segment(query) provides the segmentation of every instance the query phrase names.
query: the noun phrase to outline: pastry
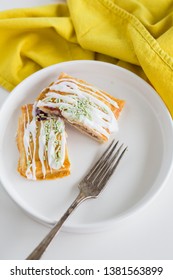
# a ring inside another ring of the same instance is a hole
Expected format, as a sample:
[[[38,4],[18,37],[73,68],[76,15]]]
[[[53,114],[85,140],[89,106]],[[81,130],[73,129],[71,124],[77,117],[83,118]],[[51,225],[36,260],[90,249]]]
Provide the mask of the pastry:
[[[118,130],[118,124],[117,120],[124,106],[124,101],[116,98],[105,92],[93,86],[82,80],[75,78],[64,73],[61,73],[57,80],[48,87],[43,90],[39,95],[36,102],[36,106],[45,113],[49,113],[53,116],[59,116],[72,125],[77,128],[91,136],[97,140],[101,142],[107,141],[112,133]]]
[[[48,115],[38,112],[32,104],[28,104],[21,107],[21,114],[19,118],[18,124],[17,137],[17,144],[19,152],[18,170],[21,175],[29,179],[35,180],[48,179],[53,179],[62,177],[66,176],[70,174],[70,165],[67,148],[66,141],[66,134],[65,130],[64,121],[60,118],[50,118]]]

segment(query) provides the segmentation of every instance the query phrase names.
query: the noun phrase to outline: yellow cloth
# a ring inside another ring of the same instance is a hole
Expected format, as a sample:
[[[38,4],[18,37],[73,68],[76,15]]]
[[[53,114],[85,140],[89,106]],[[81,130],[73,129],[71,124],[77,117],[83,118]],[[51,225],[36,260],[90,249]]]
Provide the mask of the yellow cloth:
[[[105,61],[119,65],[128,69],[134,72],[149,82],[156,90],[173,116],[173,25],[172,21],[173,13],[173,0],[82,0],[68,0],[67,5],[63,4],[50,5],[25,9],[16,9],[0,12],[0,82],[6,89],[10,90],[26,77],[36,71],[42,68],[59,62],[80,59],[93,59]]]

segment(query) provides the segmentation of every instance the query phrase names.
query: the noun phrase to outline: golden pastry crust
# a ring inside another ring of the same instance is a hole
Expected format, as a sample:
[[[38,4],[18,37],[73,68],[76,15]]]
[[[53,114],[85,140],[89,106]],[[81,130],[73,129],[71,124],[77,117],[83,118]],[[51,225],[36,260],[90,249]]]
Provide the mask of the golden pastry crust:
[[[18,171],[21,175],[29,179],[37,180],[61,178],[70,174],[70,164],[65,137],[64,125],[62,120],[58,119],[49,119],[43,118],[43,120],[33,115],[33,104],[28,104],[21,107],[21,114],[18,121],[18,126],[17,135],[16,139],[19,152]],[[52,145],[49,144],[50,140]]]
[[[70,76],[65,73],[61,73],[57,80],[48,87],[43,90],[40,94],[37,99],[37,105],[41,110],[45,112],[56,116],[60,116],[66,121],[77,128],[82,131],[99,141],[104,142],[108,140],[110,135],[114,129],[116,130],[117,123],[116,122],[124,106],[125,102],[112,96],[106,92],[98,89],[85,81]]]

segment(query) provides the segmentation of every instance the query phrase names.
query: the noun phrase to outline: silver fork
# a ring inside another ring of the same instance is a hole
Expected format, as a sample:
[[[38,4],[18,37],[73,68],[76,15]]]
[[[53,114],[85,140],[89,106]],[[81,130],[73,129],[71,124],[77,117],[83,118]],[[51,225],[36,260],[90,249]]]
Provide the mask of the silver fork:
[[[92,198],[97,198],[100,193],[104,188],[106,184],[116,168],[128,147],[125,147],[122,151],[123,143],[118,149],[118,140],[116,144],[114,139],[100,158],[95,164],[92,168],[79,184],[78,186],[80,191],[78,195],[74,201],[61,218],[54,226],[44,239],[40,243],[26,259],[27,260],[36,260],[40,259],[42,255],[50,243],[65,221],[77,206],[82,202],[87,199]]]

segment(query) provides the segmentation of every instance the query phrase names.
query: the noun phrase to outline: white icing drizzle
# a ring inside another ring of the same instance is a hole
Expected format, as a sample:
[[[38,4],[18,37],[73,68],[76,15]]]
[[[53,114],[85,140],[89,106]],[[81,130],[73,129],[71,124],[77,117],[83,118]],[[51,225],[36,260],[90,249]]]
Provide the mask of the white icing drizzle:
[[[76,80],[68,78],[62,78],[60,79],[53,84],[50,88],[50,91],[52,87],[55,87],[53,86],[62,82],[67,82],[72,83],[79,87],[85,87],[87,90],[87,92],[91,92],[89,93],[98,97],[101,95],[104,100],[107,101],[114,106],[114,107],[119,108],[118,103],[113,100],[105,94],[100,90],[92,86],[85,84],[82,83]],[[70,84],[68,85],[69,87],[70,89]],[[98,91],[99,95],[97,93]]]
[[[26,109],[27,119],[24,120],[24,136],[23,138],[25,151],[27,164],[26,177],[30,179],[36,179],[35,176],[35,159],[34,161],[35,155],[35,145],[36,147],[35,140],[35,135],[34,130],[35,126],[33,125],[33,121],[30,121],[28,109],[27,105],[26,104]],[[31,136],[33,138],[34,148],[33,153],[32,155],[30,144]]]
[[[29,114],[27,104],[26,106],[26,114],[27,116],[24,120],[24,133],[23,140],[25,151],[27,164],[26,177],[29,179],[36,180],[36,160],[35,162],[37,144],[38,142],[38,153],[39,159],[41,163],[42,168],[43,178],[45,178],[46,174],[46,164],[49,166],[50,170],[55,169],[57,170],[62,167],[65,159],[65,151],[66,141],[64,124],[63,120],[59,119],[52,119],[42,120],[38,121],[36,115],[35,110],[33,105],[32,119],[29,118]],[[33,146],[33,152],[30,145],[32,140]],[[40,122],[40,130],[37,129]],[[38,141],[37,139],[38,136]]]
[[[73,79],[67,78],[62,78],[57,81],[48,88],[48,91],[43,99],[38,101],[37,107],[42,107],[57,108],[61,111],[61,115],[65,118],[70,122],[79,124],[81,123],[94,130],[99,134],[103,134],[109,139],[110,133],[118,130],[118,126],[117,121],[110,107],[105,104],[104,101],[111,103],[115,108],[119,108],[117,103],[102,92],[92,86],[86,85],[77,81]],[[98,97],[103,99],[101,101]],[[67,93],[68,95],[62,93]],[[86,89],[82,88],[85,87]]]
[[[46,172],[45,164],[44,163],[45,152],[46,138],[44,128],[43,121],[41,121],[40,126],[39,144],[39,156],[42,167],[43,178],[45,178]]]

